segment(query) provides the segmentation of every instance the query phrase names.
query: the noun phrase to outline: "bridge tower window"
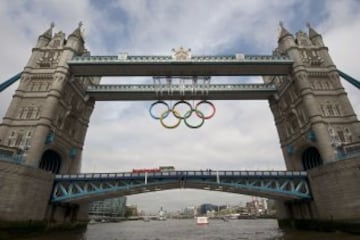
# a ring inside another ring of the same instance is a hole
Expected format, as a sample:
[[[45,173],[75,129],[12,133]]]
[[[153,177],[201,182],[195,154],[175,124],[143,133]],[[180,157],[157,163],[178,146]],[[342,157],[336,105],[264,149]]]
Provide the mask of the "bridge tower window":
[[[302,161],[303,169],[306,170],[311,169],[315,167],[319,166],[323,164],[323,161],[321,157],[319,152],[318,152],[317,148],[313,147],[309,147],[303,152],[302,157]]]
[[[53,173],[58,174],[61,166],[61,157],[56,151],[52,150],[46,150],[43,154],[41,160],[39,167],[39,168],[47,171],[51,171]]]

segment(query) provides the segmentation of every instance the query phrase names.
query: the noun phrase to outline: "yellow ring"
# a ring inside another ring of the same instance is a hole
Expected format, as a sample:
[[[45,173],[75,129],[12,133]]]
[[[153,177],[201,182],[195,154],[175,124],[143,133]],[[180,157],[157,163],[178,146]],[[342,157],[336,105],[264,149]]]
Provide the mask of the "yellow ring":
[[[174,116],[178,116],[181,115],[177,111],[173,109],[170,109],[166,111],[161,114],[160,118],[160,122],[162,126],[168,129],[173,129],[177,128],[180,124],[182,120],[182,119],[177,118],[178,120],[176,124],[172,125],[166,125],[163,121],[168,115],[171,111],[174,115]]]

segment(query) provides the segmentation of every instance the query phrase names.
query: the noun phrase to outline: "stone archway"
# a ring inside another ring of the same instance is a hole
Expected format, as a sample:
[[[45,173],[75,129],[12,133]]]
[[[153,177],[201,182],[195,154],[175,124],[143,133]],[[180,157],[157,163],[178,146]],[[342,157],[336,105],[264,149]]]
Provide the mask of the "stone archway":
[[[305,149],[303,153],[302,154],[302,165],[304,170],[312,169],[313,168],[319,166],[323,164],[323,161],[319,152],[316,147],[310,147],[306,149]]]
[[[43,154],[40,161],[39,168],[47,171],[51,171],[52,173],[57,174],[59,173],[62,162],[62,159],[59,153],[53,150],[46,150]]]

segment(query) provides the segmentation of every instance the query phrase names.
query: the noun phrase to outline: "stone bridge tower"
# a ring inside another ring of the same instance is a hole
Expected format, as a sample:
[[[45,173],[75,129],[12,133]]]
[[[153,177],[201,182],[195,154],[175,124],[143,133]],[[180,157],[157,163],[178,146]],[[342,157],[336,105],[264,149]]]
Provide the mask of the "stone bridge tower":
[[[360,144],[360,124],[352,107],[345,91],[340,81],[338,72],[328,52],[328,48],[324,44],[321,36],[309,25],[309,33],[307,34],[301,31],[297,32],[295,37],[286,30],[281,23],[278,44],[278,48],[274,51],[274,55],[286,55],[294,60],[293,71],[288,77],[265,78],[266,82],[273,81],[279,89],[279,98],[270,100],[270,106],[274,116],[286,165],[288,170],[306,170],[342,159],[351,153],[353,144]]]
[[[311,187],[314,201],[307,203],[285,203],[285,207],[279,217],[293,219],[343,220],[348,219],[360,219],[360,202],[354,202],[360,195],[359,184],[360,170],[360,124],[352,107],[345,91],[340,81],[338,72],[320,35],[308,24],[308,34],[301,31],[292,36],[280,22],[280,29],[277,47],[273,54],[289,56],[294,62],[292,71],[288,76],[264,77],[264,82],[274,82],[279,90],[278,95],[270,100],[270,106],[273,113],[287,170],[304,170],[308,171],[309,182]]]
[[[20,84],[14,95],[11,103],[0,127],[0,144],[3,150],[16,151],[24,164],[39,168],[56,173],[77,173],[80,169],[81,153],[90,116],[93,110],[94,102],[86,98],[84,88],[91,83],[98,83],[99,79],[93,77],[72,79],[67,63],[73,56],[89,54],[85,48],[80,23],[78,28],[66,38],[64,32],[52,33],[54,25],[53,23],[50,29],[40,36],[28,62],[21,76]]]

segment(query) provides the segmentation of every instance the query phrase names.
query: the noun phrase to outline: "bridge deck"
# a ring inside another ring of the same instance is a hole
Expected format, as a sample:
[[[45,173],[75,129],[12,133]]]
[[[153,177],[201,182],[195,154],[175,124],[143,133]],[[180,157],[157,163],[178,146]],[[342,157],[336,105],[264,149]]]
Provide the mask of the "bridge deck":
[[[271,84],[211,84],[206,87],[200,85],[195,88],[191,85],[179,86],[181,85],[172,85],[170,89],[164,85],[160,86],[150,85],[142,85],[139,84],[135,85],[97,85],[89,86],[86,91],[88,95],[96,100],[101,101],[115,100],[120,101],[133,100],[151,100],[166,99],[170,100],[183,99],[194,99],[196,100],[205,98],[209,100],[255,100],[268,99],[277,92],[275,85]]]
[[[64,175],[56,175],[51,201],[54,202],[70,202],[87,201],[135,194],[147,192],[178,188],[190,188],[246,194],[286,200],[299,199],[311,199],[311,195],[307,180],[307,173],[302,171],[170,171],[168,172],[134,173],[129,172],[125,173],[99,173]]]
[[[242,58],[238,58],[232,56],[194,56],[190,59],[182,60],[176,60],[169,56],[128,56],[124,59],[117,56],[83,56],[74,58],[67,62],[73,75],[88,76],[235,76],[258,75],[288,75],[291,70],[293,61],[287,57],[283,56],[266,56],[246,55]]]

